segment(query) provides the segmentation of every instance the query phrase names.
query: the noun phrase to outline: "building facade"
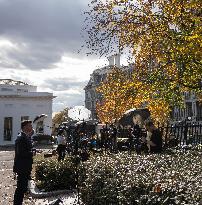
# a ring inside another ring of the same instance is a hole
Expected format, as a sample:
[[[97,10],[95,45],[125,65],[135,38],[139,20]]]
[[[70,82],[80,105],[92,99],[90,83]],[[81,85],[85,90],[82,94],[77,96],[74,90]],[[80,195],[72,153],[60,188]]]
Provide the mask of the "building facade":
[[[96,90],[96,89],[100,84],[106,77],[108,72],[109,72],[110,68],[111,67],[107,66],[100,69],[97,69],[91,74],[90,79],[88,83],[85,87],[84,89],[85,91],[85,107],[89,110],[91,111],[91,118],[93,119],[97,119],[96,107],[96,103],[101,97],[97,91]]]
[[[15,140],[20,129],[21,121],[29,119],[33,121],[37,115],[46,114],[47,116],[43,121],[38,124],[34,125],[34,130],[40,130],[40,133],[44,134],[51,135],[52,119],[52,101],[54,97],[52,93],[44,92],[37,92],[37,86],[29,85],[25,83],[20,81],[16,81],[9,79],[0,79],[0,145],[10,145],[14,144]]]
[[[202,121],[202,104],[197,98],[194,92],[184,92],[184,108],[175,107],[173,110],[172,115],[172,121],[176,122],[188,120],[195,122],[196,121]]]
[[[133,66],[120,66],[120,55],[117,55],[109,57],[109,65],[99,69],[94,70],[90,77],[90,79],[88,83],[84,89],[85,91],[85,107],[91,111],[92,119],[97,119],[96,108],[96,102],[101,100],[101,97],[99,93],[97,93],[96,89],[104,79],[106,79],[107,75],[111,70],[113,66],[115,66],[119,67],[124,70],[130,75],[131,74],[133,70]],[[172,113],[171,120],[174,122],[184,121],[188,119],[192,121],[202,121],[202,105],[196,97],[195,93],[193,92],[184,92],[184,100],[185,104],[184,108],[175,107]]]
[[[99,69],[94,70],[92,74],[90,75],[90,79],[88,83],[85,87],[84,89],[85,91],[85,107],[89,110],[91,111],[91,118],[94,119],[98,119],[96,111],[96,103],[99,101],[101,101],[102,97],[96,90],[100,83],[104,81],[109,73],[110,73],[112,69],[115,66],[123,70],[129,75],[132,73],[132,66],[121,66],[120,63],[120,54],[116,54],[116,55],[111,56],[108,58],[109,64],[108,66],[103,67]]]

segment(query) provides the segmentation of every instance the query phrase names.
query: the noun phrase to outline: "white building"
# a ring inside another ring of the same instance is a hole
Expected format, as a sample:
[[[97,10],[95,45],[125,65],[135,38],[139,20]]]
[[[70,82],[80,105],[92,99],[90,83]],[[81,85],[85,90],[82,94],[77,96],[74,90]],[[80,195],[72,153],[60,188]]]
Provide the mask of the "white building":
[[[51,134],[52,118],[52,101],[54,97],[52,93],[44,92],[37,92],[37,87],[35,86],[29,85],[20,81],[16,81],[9,79],[0,79],[0,145],[9,145],[14,144],[15,140],[20,129],[21,121],[27,119],[32,120],[38,115],[45,114],[48,116],[43,121],[33,127],[36,129],[40,129],[40,133],[49,135]]]
[[[188,119],[195,122],[196,121],[202,121],[202,103],[197,98],[195,93],[193,92],[184,92],[183,97],[184,95],[184,101],[185,105],[184,108],[175,107],[173,110],[172,117],[173,122],[184,121]]]

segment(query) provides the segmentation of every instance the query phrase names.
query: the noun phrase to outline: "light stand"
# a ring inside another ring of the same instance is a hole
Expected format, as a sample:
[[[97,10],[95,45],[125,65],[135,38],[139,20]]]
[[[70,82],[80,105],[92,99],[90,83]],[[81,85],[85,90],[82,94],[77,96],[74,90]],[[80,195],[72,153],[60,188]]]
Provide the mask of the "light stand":
[[[79,165],[81,161],[81,160],[80,156],[75,154],[74,159],[73,160],[75,161],[73,161],[76,167],[75,173],[76,177],[76,183],[77,183],[76,187],[78,198],[76,198],[73,204],[81,205],[80,204],[80,196],[79,181]]]

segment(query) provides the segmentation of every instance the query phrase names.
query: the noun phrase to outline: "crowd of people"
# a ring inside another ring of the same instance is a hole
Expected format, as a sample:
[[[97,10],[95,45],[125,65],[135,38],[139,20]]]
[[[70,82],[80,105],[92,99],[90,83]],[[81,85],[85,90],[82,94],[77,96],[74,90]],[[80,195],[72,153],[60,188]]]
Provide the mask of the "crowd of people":
[[[150,121],[145,124],[144,128],[140,127],[137,123],[133,127],[123,128],[120,126],[117,127],[113,124],[108,127],[104,125],[100,131],[101,133],[101,142],[100,144],[101,148],[110,149],[111,151],[115,151],[119,148],[118,143],[118,138],[125,137],[127,138],[127,146],[129,151],[136,151],[137,154],[140,154],[141,152],[160,153],[162,150],[162,134],[159,129],[155,127],[154,123]]]
[[[88,159],[90,150],[102,150],[113,152],[117,152],[119,147],[118,144],[118,139],[122,134],[123,128],[114,124],[108,125],[104,125],[100,130],[100,136],[95,132],[88,132],[85,128],[85,123],[77,126],[72,130],[59,129],[57,136],[57,145],[58,161],[64,160],[65,156],[67,152],[76,155],[80,154],[80,155],[84,160]],[[31,137],[34,131],[32,127],[32,121],[26,120],[21,123],[21,131],[17,137],[15,144],[15,155],[14,162],[13,171],[17,177],[17,185],[16,190],[14,196],[14,205],[21,205],[23,201],[24,195],[27,191],[28,184],[28,180],[30,180],[33,160],[34,150],[32,147]],[[144,129],[134,122],[134,127],[128,127],[127,132],[127,144],[130,151],[134,150],[138,155],[142,152],[161,153],[162,149],[162,134],[159,129],[156,127],[152,121],[145,123]]]
[[[85,129],[85,124],[80,124],[72,129],[58,129],[57,141],[58,147],[57,146],[58,157],[58,161],[63,160],[65,156],[65,153],[77,154],[81,152],[87,152],[91,150],[96,151],[96,150],[114,152],[118,152],[121,148],[121,144],[119,141],[120,138],[125,138],[125,147],[130,151],[128,152],[134,151],[138,154],[143,152],[150,153],[160,153],[162,150],[162,134],[160,130],[156,127],[152,121],[148,121],[142,126],[135,124],[131,127],[131,126],[124,128],[122,126],[113,124],[108,125],[108,124],[102,126],[98,134],[95,130],[91,132]]]

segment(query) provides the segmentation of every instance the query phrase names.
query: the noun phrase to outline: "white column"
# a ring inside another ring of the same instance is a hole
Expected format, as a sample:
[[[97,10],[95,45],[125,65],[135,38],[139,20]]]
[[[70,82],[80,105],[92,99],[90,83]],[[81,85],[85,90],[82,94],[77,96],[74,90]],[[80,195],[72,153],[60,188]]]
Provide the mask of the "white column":
[[[108,57],[109,65],[110,66],[114,66],[114,55]]]

